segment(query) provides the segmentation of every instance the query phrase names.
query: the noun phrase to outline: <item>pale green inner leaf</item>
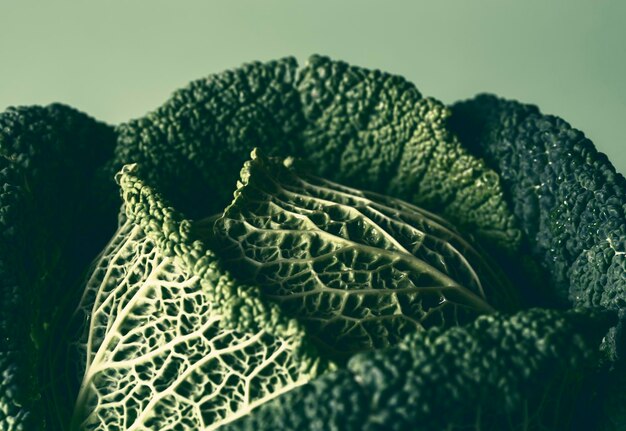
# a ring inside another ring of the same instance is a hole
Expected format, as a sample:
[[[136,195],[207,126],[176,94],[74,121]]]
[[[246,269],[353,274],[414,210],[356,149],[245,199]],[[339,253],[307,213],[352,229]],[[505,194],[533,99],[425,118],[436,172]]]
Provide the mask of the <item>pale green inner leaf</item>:
[[[258,405],[309,380],[309,376],[292,353],[298,341],[274,336],[264,331],[242,333],[222,327],[220,314],[210,302],[203,280],[188,271],[179,259],[163,255],[153,241],[147,237],[139,226],[127,221],[122,226],[97,263],[89,280],[76,317],[85,321],[85,330],[79,346],[86,364],[71,428],[83,430],[212,430],[245,414]]]
[[[471,321],[476,315],[512,306],[508,284],[480,252],[438,216],[396,199],[360,191],[307,175],[299,174],[279,161],[265,158],[254,151],[252,160],[246,163],[234,201],[221,216],[209,218],[196,227],[211,238],[225,265],[241,280],[260,285],[265,297],[278,302],[286,314],[298,317],[321,346],[332,351],[347,352],[380,348],[396,343],[407,334],[430,326],[449,326]]]

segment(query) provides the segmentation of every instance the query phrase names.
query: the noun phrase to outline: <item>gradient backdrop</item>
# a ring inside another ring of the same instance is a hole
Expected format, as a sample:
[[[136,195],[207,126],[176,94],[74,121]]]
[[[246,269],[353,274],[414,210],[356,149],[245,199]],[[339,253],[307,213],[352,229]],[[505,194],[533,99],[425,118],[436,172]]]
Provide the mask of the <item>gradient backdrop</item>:
[[[515,1],[511,0],[347,1],[300,1],[296,0],[216,1],[57,1],[45,2],[0,0],[0,112],[10,105],[45,104],[55,101],[65,102],[109,123],[116,123],[139,116],[161,104],[171,92],[192,80],[245,62],[295,55],[302,63],[310,53],[321,53],[355,64],[403,75],[415,83],[422,92],[448,103],[486,91],[539,105],[543,112],[557,114],[585,132],[622,172],[626,174],[626,147],[623,133],[626,123],[626,0],[585,0]]]

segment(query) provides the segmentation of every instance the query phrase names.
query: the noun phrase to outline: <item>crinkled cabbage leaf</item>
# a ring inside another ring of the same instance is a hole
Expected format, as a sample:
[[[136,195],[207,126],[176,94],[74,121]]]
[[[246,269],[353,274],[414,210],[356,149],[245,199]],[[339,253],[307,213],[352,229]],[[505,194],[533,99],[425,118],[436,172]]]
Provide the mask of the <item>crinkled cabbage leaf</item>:
[[[344,353],[386,347],[396,343],[408,334],[433,326],[446,327],[470,322],[480,314],[512,309],[516,306],[515,295],[505,277],[492,266],[488,259],[465,239],[447,222],[438,216],[400,200],[343,186],[296,170],[290,160],[268,159],[255,150],[250,161],[245,163],[234,200],[220,216],[206,220],[208,237],[212,237],[217,251],[224,264],[240,279],[260,286],[265,299],[279,303],[285,312],[305,323],[310,333],[325,349]]]

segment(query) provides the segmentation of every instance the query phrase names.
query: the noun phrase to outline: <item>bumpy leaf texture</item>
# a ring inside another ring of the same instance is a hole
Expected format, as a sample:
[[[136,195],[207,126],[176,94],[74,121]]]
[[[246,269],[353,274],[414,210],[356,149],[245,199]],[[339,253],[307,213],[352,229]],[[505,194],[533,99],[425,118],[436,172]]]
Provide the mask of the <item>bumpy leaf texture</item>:
[[[286,313],[305,323],[310,333],[324,350],[346,353],[385,347],[395,344],[406,335],[433,326],[446,327],[470,322],[482,313],[511,309],[517,305],[513,291],[503,274],[499,273],[481,253],[440,217],[399,200],[343,186],[296,170],[289,159],[268,159],[255,150],[250,161],[245,163],[234,200],[220,216],[205,221],[208,236],[213,238],[214,246],[223,262],[240,280],[259,285],[266,300],[278,302]]]
[[[175,205],[191,217],[199,217],[221,211],[228,203],[241,166],[253,148],[258,147],[269,155],[294,156],[309,160],[318,175],[347,185],[393,195],[441,214],[461,229],[510,251],[516,250],[520,240],[520,232],[503,198],[498,176],[479,159],[469,154],[448,130],[446,123],[451,111],[435,99],[423,97],[413,84],[398,76],[353,66],[321,56],[312,56],[300,70],[293,58],[251,64],[197,81],[178,91],[163,105],[145,117],[117,126],[118,142],[115,157],[106,171],[112,177],[125,163],[140,163],[152,183],[158,184]],[[211,196],[199,201],[197,196]]]
[[[520,239],[520,234],[502,198],[498,175],[486,168],[482,160],[472,157],[449,131],[446,123],[451,111],[434,98],[424,98],[413,84],[398,76],[353,66],[314,55],[300,72],[297,84],[306,121],[305,129],[300,136],[300,143],[291,154],[303,156],[312,161],[320,176],[359,188],[393,195],[441,214],[461,228],[500,245],[515,249]]]
[[[529,248],[549,272],[553,286],[558,296],[576,306],[616,308],[626,308],[626,180],[614,168],[604,154],[598,152],[590,141],[583,134],[558,117],[542,114],[537,107],[482,94],[474,99],[456,104],[451,124],[466,146],[499,172],[506,190],[506,196],[528,239]]]
[[[590,140],[559,117],[542,114],[537,107],[482,94],[474,99],[454,104],[451,125],[466,146],[500,173],[508,200],[528,240],[527,247],[548,272],[550,280],[546,294],[556,296],[564,303],[582,307],[597,307],[619,310],[622,317],[620,325],[612,329],[605,340],[603,349],[622,362],[606,375],[600,375],[591,391],[600,391],[601,423],[594,425],[598,429],[625,429],[626,406],[623,395],[623,386],[614,382],[626,382],[626,332],[623,328],[626,314],[626,179],[618,173],[604,154],[598,152]]]
[[[468,326],[448,329],[435,328],[411,334],[403,344],[384,350],[359,354],[350,359],[346,369],[327,374],[264,405],[245,418],[226,426],[224,430],[309,430],[313,431],[434,430],[498,431],[511,430],[569,430],[575,397],[586,368],[594,363],[594,354],[606,330],[615,323],[615,315],[582,311],[557,311],[530,309],[511,316],[497,315],[482,316]]]
[[[188,221],[164,203],[161,196],[143,182],[136,167],[128,166],[118,177],[122,189],[126,218],[95,266],[76,314],[77,323],[83,323],[84,331],[78,347],[86,362],[71,429],[84,430],[212,430],[247,413],[256,406],[313,378],[323,367],[297,322],[283,318],[276,306],[266,306],[253,296],[254,287],[237,285],[226,272],[220,271],[215,255],[190,236]]]

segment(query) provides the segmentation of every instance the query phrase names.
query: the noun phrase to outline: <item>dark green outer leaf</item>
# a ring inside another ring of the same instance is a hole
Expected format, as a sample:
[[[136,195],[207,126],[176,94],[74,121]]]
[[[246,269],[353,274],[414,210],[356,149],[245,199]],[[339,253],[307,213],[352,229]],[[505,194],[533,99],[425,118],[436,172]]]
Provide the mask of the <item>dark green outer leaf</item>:
[[[299,143],[291,154],[310,160],[318,175],[344,184],[401,198],[442,215],[464,231],[470,232],[482,239],[511,251],[517,248],[521,236],[502,197],[498,175],[486,167],[482,161],[471,156],[448,129],[447,122],[450,112],[443,104],[432,98],[424,98],[413,84],[401,77],[376,70],[370,70],[320,56],[312,56],[298,75],[297,88],[300,93],[305,120],[304,129],[299,138]]]
[[[436,100],[422,97],[413,84],[398,76],[353,66],[321,56],[312,56],[304,67],[298,69],[294,58],[289,58],[263,63],[254,63],[192,82],[189,86],[174,93],[170,100],[143,118],[120,125],[117,130],[119,136],[116,154],[106,172],[112,176],[126,163],[139,163],[147,170],[150,182],[157,185],[175,205],[193,217],[216,213],[227,204],[240,167],[254,146],[260,148],[269,155],[294,156],[309,160],[319,175],[345,184],[396,196],[444,215],[462,229],[509,252],[516,251],[521,235],[503,199],[498,176],[466,151],[447,129],[448,108]]]
[[[536,107],[483,94],[474,99],[456,104],[453,108],[452,126],[467,147],[484,159],[501,174],[507,198],[528,239],[528,244],[534,255],[549,272],[558,296],[576,306],[617,308],[626,308],[626,179],[617,172],[604,154],[598,152],[590,141],[583,134],[558,117],[541,114]]]
[[[623,327],[626,313],[626,180],[613,166],[604,154],[598,152],[591,141],[561,118],[542,114],[537,107],[488,95],[480,95],[474,99],[457,103],[453,108],[452,127],[467,147],[500,173],[507,198],[527,237],[527,247],[548,272],[550,279],[548,295],[555,295],[565,304],[581,307],[597,307],[621,310],[622,322],[607,334],[603,347],[611,359],[620,361],[612,371],[603,371],[595,378],[590,379],[588,391],[595,393],[600,422],[589,425],[595,429],[619,430],[626,429],[626,406],[623,383],[626,379],[626,332]]]
[[[325,375],[262,406],[250,415],[228,426],[224,430],[249,430],[372,431],[376,430],[467,431],[504,431],[569,430],[575,396],[580,389],[580,379],[598,357],[594,353],[608,327],[615,324],[615,316],[609,313],[531,309],[510,316],[498,315],[482,316],[468,326],[444,330],[437,328],[416,333],[401,345],[384,350],[359,354],[351,358],[346,369]]]
[[[11,108],[0,115],[0,270],[0,371],[3,377],[0,381],[0,428],[7,431],[57,429],[57,413],[62,416],[71,405],[72,394],[57,386],[53,379],[58,370],[54,368],[52,350],[61,340],[55,330],[64,315],[61,311],[64,304],[81,295],[77,285],[84,270],[114,229],[115,213],[110,200],[98,195],[108,191],[106,182],[100,182],[94,171],[112,156],[114,137],[112,129],[71,108],[59,104],[45,107]]]

